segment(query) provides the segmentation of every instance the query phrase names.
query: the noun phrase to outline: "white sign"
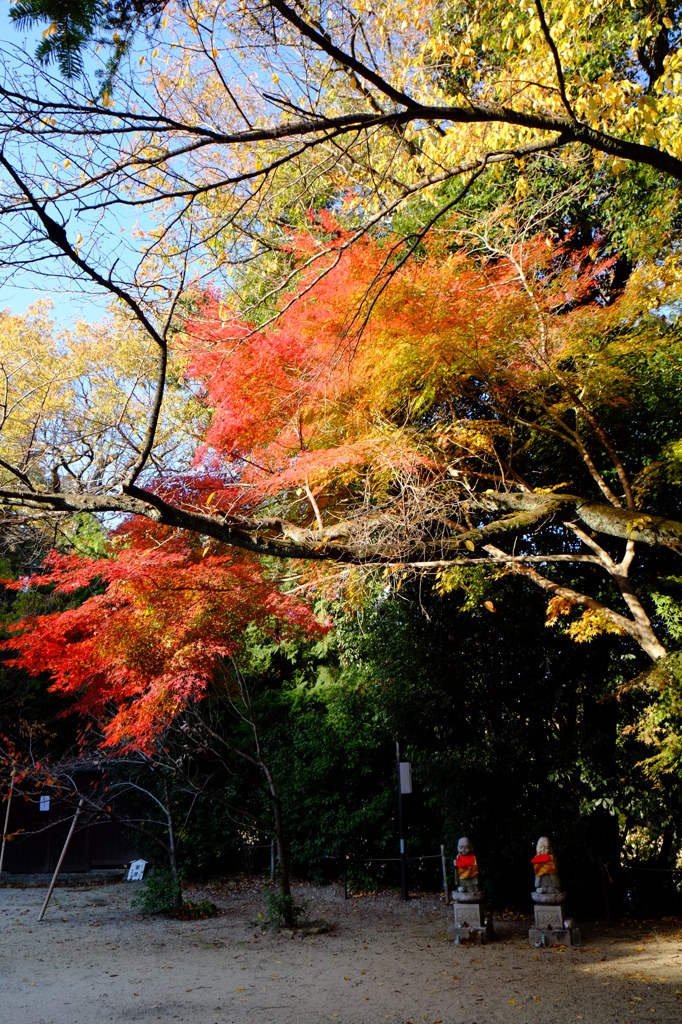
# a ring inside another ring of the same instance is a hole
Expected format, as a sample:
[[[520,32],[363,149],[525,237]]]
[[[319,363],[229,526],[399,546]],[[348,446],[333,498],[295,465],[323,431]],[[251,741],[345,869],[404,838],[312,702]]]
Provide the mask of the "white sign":
[[[147,863],[144,859],[134,860],[130,865],[127,877],[127,881],[135,881],[143,879],[145,870]]]
[[[412,778],[411,763],[405,761],[399,763],[400,793],[403,794],[412,794]]]

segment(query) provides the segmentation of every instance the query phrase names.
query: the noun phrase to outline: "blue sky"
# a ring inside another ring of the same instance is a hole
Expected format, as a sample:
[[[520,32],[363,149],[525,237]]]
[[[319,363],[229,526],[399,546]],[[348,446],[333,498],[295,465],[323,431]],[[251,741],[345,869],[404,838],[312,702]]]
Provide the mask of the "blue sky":
[[[72,327],[77,320],[98,321],[106,314],[110,296],[94,289],[86,290],[75,282],[51,277],[49,273],[44,273],[39,276],[34,272],[16,270],[10,279],[0,281],[0,310],[9,309],[12,313],[21,314],[32,304],[41,299],[49,298],[53,302],[54,311],[53,315],[57,326]],[[111,264],[117,257],[124,263],[126,256],[134,256],[139,247],[130,247],[131,229],[136,223],[136,214],[124,215],[120,210],[113,214],[107,214],[103,223],[112,243],[111,249],[117,254],[111,256]],[[8,53],[15,49],[32,55],[42,34],[41,30],[18,30],[8,18],[6,5],[0,4],[0,47]],[[94,56],[87,57],[86,68],[94,76],[96,65]],[[68,230],[70,237],[75,236],[79,228],[84,231],[80,222]],[[118,241],[124,235],[128,245],[122,247]]]

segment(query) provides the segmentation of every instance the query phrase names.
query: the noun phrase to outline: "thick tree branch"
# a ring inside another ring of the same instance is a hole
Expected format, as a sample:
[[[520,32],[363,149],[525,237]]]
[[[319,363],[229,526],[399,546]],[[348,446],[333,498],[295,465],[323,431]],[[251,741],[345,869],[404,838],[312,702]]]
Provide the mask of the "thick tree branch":
[[[34,492],[0,489],[0,507],[43,515],[85,512],[96,514],[143,515],[162,525],[194,532],[243,549],[285,559],[297,558],[355,564],[387,564],[396,562],[395,543],[352,543],[357,530],[355,521],[337,523],[322,529],[301,527],[278,517],[252,518],[205,513],[170,503],[158,495],[133,485],[126,485],[120,495],[87,495],[68,492]],[[474,498],[474,504],[495,512],[509,511],[511,516],[458,535],[456,539],[434,539],[427,536],[413,542],[412,549],[400,553],[400,562],[424,562],[426,551],[441,551],[445,561],[450,550],[453,559],[462,556],[462,547],[469,539],[473,544],[499,536],[521,536],[530,528],[550,518],[559,523],[578,519],[590,529],[609,537],[639,541],[649,546],[664,546],[682,553],[682,522],[616,508],[572,495],[489,492]]]
[[[598,612],[625,633],[633,638],[651,658],[655,661],[665,656],[666,652],[653,632],[650,621],[643,611],[634,621],[614,611],[607,606],[591,597],[572,588],[561,585],[543,575],[530,566],[516,563],[510,565],[510,570],[527,578],[553,597],[563,597],[573,605]],[[498,557],[504,556],[504,552],[490,545],[485,549]]]
[[[483,506],[491,510],[538,511],[543,510],[546,515],[554,515],[560,522],[576,518],[591,530],[615,538],[638,541],[649,546],[665,546],[682,553],[682,522],[588,500],[577,495],[555,494],[547,495],[531,493],[489,491],[477,497]]]

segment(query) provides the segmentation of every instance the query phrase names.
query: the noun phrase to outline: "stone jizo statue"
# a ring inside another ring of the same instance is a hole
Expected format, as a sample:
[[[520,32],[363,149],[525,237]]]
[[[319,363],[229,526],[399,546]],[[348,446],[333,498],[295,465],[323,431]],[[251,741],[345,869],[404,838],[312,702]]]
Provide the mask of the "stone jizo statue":
[[[535,875],[535,891],[539,894],[549,894],[561,892],[561,886],[549,837],[540,837],[537,843],[536,854],[532,861]]]
[[[478,866],[471,842],[468,837],[461,837],[458,842],[458,855],[454,862],[457,873],[457,892],[472,893],[479,891],[478,872]]]

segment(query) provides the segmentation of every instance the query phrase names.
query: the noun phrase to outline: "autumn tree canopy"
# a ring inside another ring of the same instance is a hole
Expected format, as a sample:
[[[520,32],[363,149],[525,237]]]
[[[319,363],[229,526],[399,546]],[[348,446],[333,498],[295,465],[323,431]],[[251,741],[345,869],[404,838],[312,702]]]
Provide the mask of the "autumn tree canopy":
[[[615,260],[549,237],[481,259],[427,243],[419,258],[390,269],[392,238],[344,247],[346,235],[327,214],[307,232],[291,235],[292,258],[303,262],[325,227],[330,266],[321,280],[311,267],[301,276],[297,301],[284,295],[279,316],[263,329],[242,321],[214,293],[196,294],[188,305],[182,333],[175,340],[182,383],[174,386],[194,404],[185,408],[184,445],[172,421],[160,421],[153,476],[145,489],[129,484],[123,497],[107,495],[111,483],[77,446],[73,461],[81,476],[36,440],[59,428],[64,412],[59,404],[54,414],[36,385],[17,392],[8,426],[37,418],[21,470],[31,490],[21,502],[40,508],[40,480],[51,464],[61,485],[48,501],[65,509],[138,512],[147,502],[150,532],[132,533],[134,552],[150,549],[150,567],[162,556],[155,550],[168,526],[204,536],[205,551],[224,556],[224,544],[267,555],[363,567],[396,584],[408,573],[428,572],[446,589],[461,584],[461,570],[481,565],[521,574],[548,593],[550,623],[581,611],[570,627],[578,640],[609,631],[628,635],[655,660],[665,653],[650,616],[658,552],[680,552],[682,525],[668,514],[677,507],[677,475],[680,341],[676,327],[648,309],[651,298],[646,276],[633,275],[624,293],[604,305]],[[113,416],[100,439],[126,437],[122,426],[135,411],[136,376],[120,376],[112,402]],[[78,444],[93,435],[92,410],[85,401],[78,422]],[[85,336],[73,351],[108,353]],[[359,334],[353,326],[368,306],[372,312]],[[75,385],[82,388],[85,370],[79,370]],[[164,552],[180,541],[163,541]]]
[[[523,574],[549,593],[552,617],[579,607],[583,634],[607,628],[625,632],[657,660],[664,649],[632,577],[638,551],[679,552],[682,524],[661,483],[677,460],[672,379],[679,360],[674,320],[679,284],[679,16],[673,5],[661,2],[595,3],[589,17],[574,3],[387,4],[295,8],[273,0],[265,6],[179,3],[145,26],[104,92],[85,75],[66,81],[10,45],[3,52],[1,167],[4,272],[52,274],[111,296],[117,308],[112,340],[89,347],[124,362],[81,395],[85,419],[74,427],[53,405],[58,383],[43,376],[35,387],[19,364],[8,362],[0,496],[9,523],[35,517],[51,524],[73,512],[134,516],[263,555],[378,567],[392,577],[409,568],[448,575],[451,567],[486,564]],[[642,416],[652,380],[663,394],[654,414],[666,431],[627,437],[627,416]],[[47,3],[31,16],[52,18],[45,38],[63,38],[63,26]],[[68,370],[72,394],[88,370]],[[603,572],[608,592],[592,581]]]

